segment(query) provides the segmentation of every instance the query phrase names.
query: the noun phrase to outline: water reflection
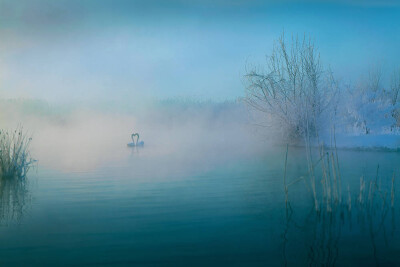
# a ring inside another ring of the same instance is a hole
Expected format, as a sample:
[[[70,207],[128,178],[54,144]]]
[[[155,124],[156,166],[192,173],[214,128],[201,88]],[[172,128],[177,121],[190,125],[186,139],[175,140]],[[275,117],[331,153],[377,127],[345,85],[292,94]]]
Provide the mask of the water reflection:
[[[31,197],[29,189],[29,184],[26,178],[22,178],[8,179],[4,178],[0,180],[0,224],[8,224],[12,222],[19,222],[25,213],[30,204]]]
[[[396,221],[394,187],[394,177],[388,190],[382,190],[382,182],[378,178],[364,187],[365,182],[361,179],[360,192],[349,197],[347,202],[334,207],[331,211],[324,209],[317,212],[311,207],[307,213],[299,207],[293,208],[290,204],[286,210],[282,238],[282,251],[283,257],[282,266],[299,265],[299,262],[291,262],[292,254],[301,253],[300,257],[304,258],[304,264],[311,266],[335,266],[343,264],[352,264],[373,265],[379,266],[389,264],[390,259],[386,258],[391,248],[396,246]],[[304,250],[298,249],[304,246]]]
[[[321,213],[315,216],[313,226],[314,224],[312,239],[308,246],[309,248],[308,258],[308,262],[310,266],[334,266],[337,261],[339,254],[339,247],[338,243],[341,236],[344,219],[343,212],[340,212],[340,214],[334,213]]]

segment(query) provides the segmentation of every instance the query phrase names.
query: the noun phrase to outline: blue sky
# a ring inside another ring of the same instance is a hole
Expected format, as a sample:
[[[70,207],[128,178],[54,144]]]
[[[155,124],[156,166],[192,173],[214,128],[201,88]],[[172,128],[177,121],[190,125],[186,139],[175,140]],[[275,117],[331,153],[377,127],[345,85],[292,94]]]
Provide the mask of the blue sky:
[[[313,37],[319,49],[324,64],[329,65],[341,81],[354,81],[367,72],[369,68],[380,65],[386,74],[400,67],[400,4],[396,1],[254,1],[201,0],[188,1],[178,0],[170,1],[86,0],[76,1],[24,0],[18,1],[0,0],[0,97],[31,97],[44,99],[50,102],[81,101],[141,101],[145,99],[178,97],[188,97],[219,100],[234,99],[243,95],[243,77],[246,65],[260,65],[271,50],[274,41],[284,30],[286,35],[306,33]]]

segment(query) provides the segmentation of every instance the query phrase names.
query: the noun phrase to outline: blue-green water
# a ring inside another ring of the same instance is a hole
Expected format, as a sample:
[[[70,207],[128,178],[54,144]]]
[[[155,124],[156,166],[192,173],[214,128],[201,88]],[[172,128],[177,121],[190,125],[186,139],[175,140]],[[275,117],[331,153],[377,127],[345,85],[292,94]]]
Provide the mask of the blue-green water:
[[[359,152],[339,151],[342,174],[343,188],[351,188],[352,210],[345,205],[331,213],[323,212],[318,214],[314,211],[311,195],[304,183],[298,183],[289,190],[292,212],[286,213],[282,178],[284,170],[285,147],[264,153],[227,153],[215,151],[194,152],[183,155],[146,155],[146,147],[141,151],[134,151],[117,160],[112,160],[86,171],[57,170],[49,166],[44,167],[39,164],[37,169],[30,172],[27,191],[18,191],[21,200],[16,204],[3,196],[0,247],[0,265],[7,266],[117,265],[156,266],[295,266],[311,265],[340,266],[352,265],[367,266],[400,265],[400,234],[397,224],[400,220],[400,197],[395,196],[393,209],[390,204],[390,188],[393,170],[399,170],[400,154],[383,152]],[[375,180],[378,163],[380,185],[389,191],[386,209],[379,201],[371,213],[357,208],[357,199],[361,174],[366,176],[366,180]],[[295,179],[305,173],[302,149],[289,150],[288,179]],[[347,199],[347,191],[343,190],[343,199]],[[9,219],[11,212],[16,218]],[[397,180],[396,189],[400,186]],[[9,205],[11,210],[4,209]]]

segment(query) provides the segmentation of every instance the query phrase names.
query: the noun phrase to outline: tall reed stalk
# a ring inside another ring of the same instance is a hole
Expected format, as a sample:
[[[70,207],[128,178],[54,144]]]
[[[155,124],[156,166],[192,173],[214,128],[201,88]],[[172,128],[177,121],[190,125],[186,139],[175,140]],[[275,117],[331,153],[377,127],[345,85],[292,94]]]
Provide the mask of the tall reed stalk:
[[[325,145],[320,145],[318,133],[317,131],[316,135],[318,146],[319,159],[316,161],[313,160],[312,152],[313,148],[310,138],[310,134],[306,131],[305,140],[305,146],[308,170],[309,184],[313,193],[314,205],[316,211],[320,211],[320,205],[324,205],[327,211],[332,211],[332,207],[335,206],[340,205],[342,201],[342,190],[340,170],[336,142],[335,131],[333,127],[333,135],[334,145],[331,141],[331,146],[326,152]],[[317,191],[317,177],[321,174],[322,196],[322,201],[318,199],[319,195]]]

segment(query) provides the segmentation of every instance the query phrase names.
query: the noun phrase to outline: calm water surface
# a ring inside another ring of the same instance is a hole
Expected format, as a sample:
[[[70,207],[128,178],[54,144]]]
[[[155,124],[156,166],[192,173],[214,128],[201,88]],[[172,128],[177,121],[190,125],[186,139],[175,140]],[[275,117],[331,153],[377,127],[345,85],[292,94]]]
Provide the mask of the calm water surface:
[[[317,214],[313,209],[311,195],[304,183],[300,182],[290,188],[291,212],[286,212],[282,183],[285,148],[277,148],[266,153],[239,153],[214,150],[204,151],[188,150],[183,153],[165,154],[151,154],[151,148],[145,147],[140,150],[126,150],[122,156],[109,159],[89,170],[60,169],[41,165],[29,174],[29,184],[17,191],[14,186],[3,190],[0,248],[0,264],[14,266],[106,265],[171,266],[240,266],[353,265],[368,266],[400,264],[400,234],[397,224],[400,220],[399,199],[396,194],[393,208],[389,205],[391,192],[390,188],[393,170],[399,171],[400,153],[339,151],[343,179],[343,199],[347,199],[347,188],[351,190],[352,208],[344,205],[334,212]],[[364,212],[356,207],[361,175],[368,181],[375,180],[378,163],[381,188],[388,189],[387,202],[378,201],[372,212]],[[288,179],[293,180],[305,174],[303,153],[300,148],[289,151]],[[400,184],[396,182],[396,192]]]

